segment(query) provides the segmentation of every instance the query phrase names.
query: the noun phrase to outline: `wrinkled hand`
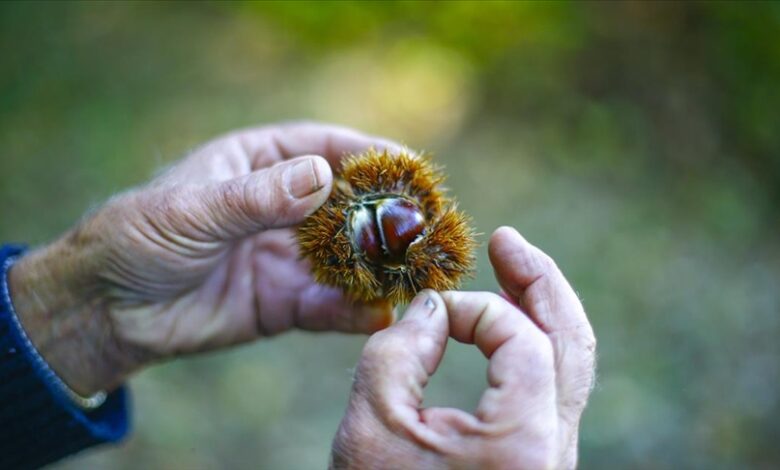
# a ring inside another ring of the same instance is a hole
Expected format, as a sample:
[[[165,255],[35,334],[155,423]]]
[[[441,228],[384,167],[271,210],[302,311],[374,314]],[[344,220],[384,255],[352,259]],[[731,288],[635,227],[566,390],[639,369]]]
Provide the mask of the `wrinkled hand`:
[[[593,383],[595,341],[593,332],[578,298],[552,260],[525,240],[513,229],[501,228],[492,236],[489,249],[491,261],[504,296],[483,292],[443,292],[423,291],[410,305],[403,319],[393,326],[374,334],[367,343],[357,369],[349,406],[333,444],[331,468],[434,469],[439,468],[522,469],[572,468],[576,466],[579,422]],[[489,360],[487,388],[474,415],[452,408],[421,408],[424,387],[442,359],[448,336],[462,342],[476,345]]]
[[[370,148],[397,150],[398,144],[339,127],[314,124],[292,124],[236,132],[202,146],[149,184],[114,197],[59,240],[21,258],[11,270],[9,279],[16,310],[29,336],[55,371],[76,391],[85,394],[116,387],[132,371],[153,360],[225,346],[279,333],[291,328],[372,332],[393,322],[390,309],[351,304],[336,290],[314,284],[308,265],[299,258],[291,228],[326,201],[332,186],[332,171],[345,153],[355,153]]]

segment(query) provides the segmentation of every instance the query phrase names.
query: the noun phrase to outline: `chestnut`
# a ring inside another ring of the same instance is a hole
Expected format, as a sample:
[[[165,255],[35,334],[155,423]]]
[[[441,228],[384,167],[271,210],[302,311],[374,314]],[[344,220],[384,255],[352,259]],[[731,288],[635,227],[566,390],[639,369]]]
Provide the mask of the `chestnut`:
[[[357,252],[362,253],[368,261],[376,265],[385,265],[396,266],[405,263],[407,248],[423,234],[425,227],[425,219],[421,209],[414,203],[404,197],[393,195],[372,200],[357,203],[350,209],[349,222],[351,241]]]

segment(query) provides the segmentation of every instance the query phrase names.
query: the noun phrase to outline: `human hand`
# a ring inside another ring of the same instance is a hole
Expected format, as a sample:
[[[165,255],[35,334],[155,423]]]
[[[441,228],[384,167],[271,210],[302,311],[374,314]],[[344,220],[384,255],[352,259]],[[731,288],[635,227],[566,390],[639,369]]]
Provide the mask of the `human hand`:
[[[576,467],[579,422],[594,380],[595,338],[579,299],[552,260],[510,228],[500,228],[491,238],[489,249],[491,262],[503,291],[502,296],[485,292],[423,292],[411,303],[402,321],[373,335],[367,343],[359,362],[347,411],[333,443],[331,468],[346,468],[464,468],[539,469]],[[473,415],[454,408],[421,408],[424,387],[442,359],[448,336],[462,342],[476,345],[489,360],[487,389]]]
[[[10,270],[9,283],[17,313],[28,335],[52,368],[73,390],[84,395],[118,386],[128,374],[151,361],[243,342],[295,328],[370,333],[393,322],[391,308],[349,303],[339,291],[314,283],[307,264],[300,259],[291,227],[325,202],[332,188],[332,171],[345,153],[357,153],[368,148],[399,150],[398,144],[340,127],[309,123],[241,130],[205,144],[147,185],[116,196],[87,217],[57,241],[23,256]]]

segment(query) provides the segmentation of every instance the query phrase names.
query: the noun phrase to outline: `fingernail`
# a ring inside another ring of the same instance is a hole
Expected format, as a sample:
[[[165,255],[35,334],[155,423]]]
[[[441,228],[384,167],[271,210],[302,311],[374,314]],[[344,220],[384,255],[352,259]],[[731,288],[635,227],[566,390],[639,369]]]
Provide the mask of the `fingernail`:
[[[414,298],[407,308],[404,317],[414,318],[417,317],[428,317],[435,310],[436,304],[429,294],[424,291],[422,291]]]
[[[317,170],[317,165],[312,158],[308,158],[295,164],[287,170],[287,184],[289,193],[294,197],[299,199],[307,196],[321,189],[322,187]]]

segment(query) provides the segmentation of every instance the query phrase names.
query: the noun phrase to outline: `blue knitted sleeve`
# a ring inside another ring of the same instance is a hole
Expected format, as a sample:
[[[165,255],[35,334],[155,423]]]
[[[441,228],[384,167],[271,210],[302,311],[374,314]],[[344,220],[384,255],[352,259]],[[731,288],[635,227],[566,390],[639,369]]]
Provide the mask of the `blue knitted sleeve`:
[[[118,442],[129,432],[128,410],[129,406],[129,394],[123,387],[110,394],[103,405],[92,411],[84,411],[71,401],[59,384],[52,378],[52,372],[35,349],[31,345],[16,318],[8,289],[7,274],[15,258],[23,252],[23,247],[14,245],[0,246],[0,345],[0,468],[37,468],[89,447],[108,442]]]

